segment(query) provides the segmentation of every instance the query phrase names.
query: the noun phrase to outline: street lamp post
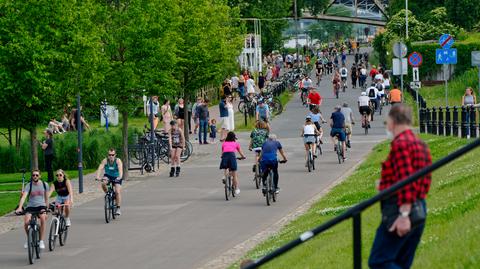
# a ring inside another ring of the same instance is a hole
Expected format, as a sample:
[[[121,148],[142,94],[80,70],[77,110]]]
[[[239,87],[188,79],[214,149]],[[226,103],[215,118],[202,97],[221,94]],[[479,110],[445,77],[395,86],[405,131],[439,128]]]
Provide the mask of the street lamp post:
[[[295,40],[296,48],[296,54],[297,66],[298,68],[299,60],[299,52],[298,35],[298,22],[297,5],[297,0],[294,0],[294,14],[295,24],[295,28],[296,42]]]
[[[406,39],[408,39],[408,0],[405,0],[405,4],[406,16]]]

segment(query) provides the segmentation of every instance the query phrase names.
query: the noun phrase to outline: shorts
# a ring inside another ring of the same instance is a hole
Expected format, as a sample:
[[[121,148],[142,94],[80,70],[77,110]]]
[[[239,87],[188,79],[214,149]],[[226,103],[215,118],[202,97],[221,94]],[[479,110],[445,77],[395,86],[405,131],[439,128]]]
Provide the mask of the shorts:
[[[310,104],[309,107],[310,112],[311,111],[316,107],[320,107],[320,105],[318,104]]]
[[[352,124],[350,123],[345,123],[345,129],[346,135],[350,135],[352,132]]]
[[[103,174],[105,175],[103,176],[108,178],[108,182],[112,182],[114,186],[115,185],[122,185],[122,183],[123,179],[118,179],[117,181],[117,178],[106,174]]]
[[[318,131],[322,130],[321,129],[321,125],[320,122],[316,121],[318,122],[314,122],[314,124]]]
[[[47,207],[45,206],[38,206],[36,207],[27,207],[25,210],[26,213],[31,213],[29,214],[35,213],[39,213],[43,211],[46,211],[47,209]]]
[[[372,114],[371,113],[371,108],[368,106],[360,106],[359,109],[360,114],[363,115],[364,112],[368,115]]]
[[[305,137],[304,135],[303,141],[304,139],[304,144],[310,144],[310,143],[312,144],[316,142],[315,136],[313,135],[306,135]]]
[[[237,161],[236,156],[234,152],[225,152],[222,154],[220,166],[219,170],[220,169],[228,169],[231,171],[237,171]]]
[[[339,141],[343,142],[344,141],[346,140],[346,135],[344,130],[340,128],[332,128],[330,135],[331,137],[335,137],[338,133],[339,137]]]
[[[341,77],[341,81],[343,82],[347,81],[347,77]]]
[[[255,147],[257,148],[252,148],[252,152],[253,151],[257,153],[261,153],[262,149],[262,147]]]
[[[59,204],[65,204],[65,202],[68,202],[70,200],[70,196],[69,195],[65,196],[61,196],[57,195],[55,202]]]

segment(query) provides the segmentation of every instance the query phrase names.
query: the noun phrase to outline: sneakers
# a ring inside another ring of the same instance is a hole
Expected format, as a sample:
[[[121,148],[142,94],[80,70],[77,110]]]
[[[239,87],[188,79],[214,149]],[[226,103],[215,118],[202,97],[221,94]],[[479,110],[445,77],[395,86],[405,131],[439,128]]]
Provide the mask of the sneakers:
[[[180,171],[180,167],[176,167],[175,176],[178,177],[179,177]]]
[[[121,212],[119,207],[117,207],[115,214],[119,216],[121,215]]]
[[[24,244],[23,246],[25,250],[26,248],[27,250],[28,245],[28,241],[26,239]]]
[[[351,148],[350,140],[347,140],[346,144],[347,148]]]
[[[235,189],[235,193],[236,195],[240,194],[240,189],[238,188]]]
[[[172,177],[174,176],[175,172],[175,168],[173,167],[172,166],[170,172],[169,176]]]
[[[70,218],[66,218],[65,220],[67,228],[68,227],[72,226],[71,225],[71,221]]]
[[[276,188],[275,193],[275,194],[279,194],[279,193],[281,189],[280,188]]]
[[[40,240],[39,243],[39,248],[41,249],[45,249],[45,245],[43,240]]]

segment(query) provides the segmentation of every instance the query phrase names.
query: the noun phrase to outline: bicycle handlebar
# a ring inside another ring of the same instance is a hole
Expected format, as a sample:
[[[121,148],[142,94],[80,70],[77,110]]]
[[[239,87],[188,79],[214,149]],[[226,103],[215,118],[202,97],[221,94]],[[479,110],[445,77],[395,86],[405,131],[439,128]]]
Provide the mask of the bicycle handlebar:
[[[237,157],[237,160],[242,160],[246,159],[246,157]]]

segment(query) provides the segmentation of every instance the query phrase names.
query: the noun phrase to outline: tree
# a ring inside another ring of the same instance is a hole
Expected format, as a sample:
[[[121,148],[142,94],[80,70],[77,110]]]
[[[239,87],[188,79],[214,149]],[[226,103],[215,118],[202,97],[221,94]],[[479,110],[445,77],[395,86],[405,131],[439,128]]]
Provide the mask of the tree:
[[[447,13],[451,23],[458,25],[464,28],[469,31],[474,28],[475,24],[479,23],[480,19],[480,5],[478,0],[445,0],[445,5]]]
[[[424,16],[425,24],[424,22],[423,39],[426,40],[436,40],[440,35],[444,33],[448,33],[454,35],[454,36],[458,34],[460,30],[458,27],[450,23],[448,18],[447,11],[445,7],[441,7],[434,9]]]
[[[65,94],[68,90],[71,75],[79,71],[77,67],[83,64],[77,60],[87,58],[89,68],[79,68],[89,72],[96,68],[98,59],[96,51],[99,43],[98,35],[94,34],[98,28],[87,19],[91,13],[91,1],[69,2],[54,0],[25,1],[5,0],[0,3],[0,104],[7,112],[0,116],[2,124],[12,124],[30,131],[31,157],[32,168],[38,168],[38,158],[37,125],[46,124],[49,118],[58,116],[57,112],[62,109],[66,101]],[[81,77],[83,86],[94,85],[96,76]]]
[[[175,44],[179,40],[177,31],[177,24],[180,19],[178,15],[178,1],[146,0],[139,0],[123,1],[117,0],[115,1],[98,1],[101,6],[103,26],[105,30],[104,43],[105,56],[108,61],[109,68],[104,85],[107,99],[111,103],[116,105],[122,117],[122,158],[125,164],[128,158],[128,116],[130,111],[138,106],[143,95],[151,93],[163,95],[169,95],[176,89],[177,85],[173,75],[176,64],[176,55],[177,49]],[[128,178],[128,168],[126,164],[124,168],[124,179]]]
[[[408,2],[408,8],[415,16],[421,20],[423,20],[423,17],[427,15],[430,11],[436,8],[444,5],[445,0],[419,0],[411,1]],[[405,0],[389,0],[389,4],[387,10],[390,17],[391,17],[398,13],[405,8]]]
[[[391,17],[386,26],[385,39],[387,40],[406,39],[405,14],[405,10],[402,10],[397,13]],[[416,41],[423,40],[425,26],[421,21],[417,20],[416,16],[412,14],[412,12],[408,10],[409,22],[409,41]]]
[[[231,74],[233,70],[237,69],[236,58],[240,54],[243,41],[239,21],[234,19],[239,17],[238,10],[232,9],[222,1],[204,0],[191,0],[189,1],[180,1],[180,16],[183,18],[180,23],[178,31],[182,33],[182,40],[176,44],[178,47],[177,54],[179,61],[176,70],[176,77],[181,86],[182,95],[185,99],[185,103],[188,104],[191,97],[197,90],[205,86],[220,83],[227,75]],[[184,130],[186,139],[188,137],[188,121],[185,122]]]

